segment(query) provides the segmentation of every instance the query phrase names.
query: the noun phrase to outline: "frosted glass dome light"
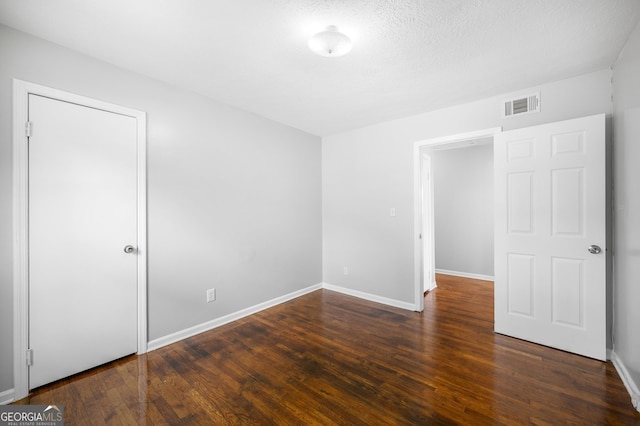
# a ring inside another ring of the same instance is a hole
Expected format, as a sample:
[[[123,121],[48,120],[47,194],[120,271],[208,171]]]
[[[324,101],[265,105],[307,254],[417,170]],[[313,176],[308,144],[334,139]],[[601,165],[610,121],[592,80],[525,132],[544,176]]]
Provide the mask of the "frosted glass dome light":
[[[309,48],[315,53],[321,56],[328,57],[338,57],[347,54],[352,48],[352,43],[350,38],[344,34],[338,31],[337,26],[328,26],[325,30],[314,35],[309,39],[308,44]]]

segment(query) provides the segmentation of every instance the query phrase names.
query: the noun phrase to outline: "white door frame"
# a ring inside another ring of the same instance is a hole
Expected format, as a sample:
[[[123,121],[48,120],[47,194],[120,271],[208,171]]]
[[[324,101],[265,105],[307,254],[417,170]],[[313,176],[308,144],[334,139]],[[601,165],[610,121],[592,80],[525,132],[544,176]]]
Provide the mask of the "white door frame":
[[[141,354],[147,352],[147,246],[146,231],[147,227],[146,200],[146,113],[136,110],[100,101],[20,80],[14,79],[13,84],[13,244],[14,264],[13,268],[14,366],[14,380],[13,399],[17,400],[29,395],[28,367],[26,361],[29,338],[28,259],[29,250],[28,243],[28,142],[27,137],[28,105],[28,95],[33,94],[132,117],[137,120],[137,236],[138,240],[137,251],[138,255],[137,276],[137,353]]]
[[[433,218],[434,213],[433,200],[433,191],[429,191],[431,195],[429,199],[423,199],[423,191],[422,178],[424,173],[421,149],[425,147],[432,147],[491,137],[503,131],[501,127],[497,127],[476,131],[414,142],[414,263],[414,293],[415,297],[414,310],[420,312],[424,311],[424,281],[435,282],[435,263],[432,269],[432,277],[423,277],[423,267],[424,257],[429,256],[434,260],[434,245]],[[430,209],[430,224],[423,225],[423,209]],[[423,232],[423,226],[430,226],[429,232]]]

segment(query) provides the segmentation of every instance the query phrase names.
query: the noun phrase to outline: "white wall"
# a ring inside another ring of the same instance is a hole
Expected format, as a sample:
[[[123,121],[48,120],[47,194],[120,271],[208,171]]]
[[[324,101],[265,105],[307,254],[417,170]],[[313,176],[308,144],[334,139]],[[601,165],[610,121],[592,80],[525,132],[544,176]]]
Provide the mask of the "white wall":
[[[637,389],[640,384],[640,286],[640,24],[632,34],[614,67],[613,79],[614,107],[614,205],[614,333],[614,351],[626,367]]]
[[[462,148],[438,150],[431,154],[432,176],[434,187],[435,255],[435,269],[489,277],[494,276],[493,193],[493,144],[486,144]]]
[[[611,114],[611,70],[604,70],[536,87],[541,91],[541,113],[502,120],[500,113],[502,96],[409,117],[323,138],[322,150],[323,190],[323,278],[326,283],[407,303],[414,302],[413,144],[417,141],[503,126],[506,130],[602,113]],[[397,217],[389,217],[390,207],[396,207]],[[343,266],[349,266],[349,275],[343,275]],[[532,88],[523,88],[522,93],[527,94]]]
[[[0,393],[13,387],[12,332],[12,147],[12,77],[145,111],[148,115],[148,155],[149,339],[155,339],[321,282],[321,143],[319,138],[107,64],[0,25]],[[205,304],[205,289],[217,287],[217,302]]]

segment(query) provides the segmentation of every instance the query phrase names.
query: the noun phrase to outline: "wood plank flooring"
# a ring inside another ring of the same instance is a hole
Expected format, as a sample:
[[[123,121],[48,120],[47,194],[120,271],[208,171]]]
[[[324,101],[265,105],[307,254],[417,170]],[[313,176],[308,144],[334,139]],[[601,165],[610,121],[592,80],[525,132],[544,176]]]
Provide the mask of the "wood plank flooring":
[[[425,297],[425,312],[420,314],[373,303],[323,289],[233,323],[140,356],[131,356],[35,390],[22,404],[64,404],[66,425],[122,424],[127,425],[199,424],[322,425],[534,424],[539,425],[578,424],[640,424],[640,414],[633,409],[630,398],[611,363],[604,363],[493,333],[493,283],[439,275],[437,288]]]

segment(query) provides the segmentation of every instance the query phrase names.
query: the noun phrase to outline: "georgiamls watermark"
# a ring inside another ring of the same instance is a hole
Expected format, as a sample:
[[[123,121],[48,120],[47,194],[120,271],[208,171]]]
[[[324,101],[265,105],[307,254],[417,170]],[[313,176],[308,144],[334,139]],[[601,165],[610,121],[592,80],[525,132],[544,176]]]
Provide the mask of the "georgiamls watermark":
[[[0,426],[60,426],[64,425],[64,407],[60,405],[7,405],[5,406],[0,406]]]

